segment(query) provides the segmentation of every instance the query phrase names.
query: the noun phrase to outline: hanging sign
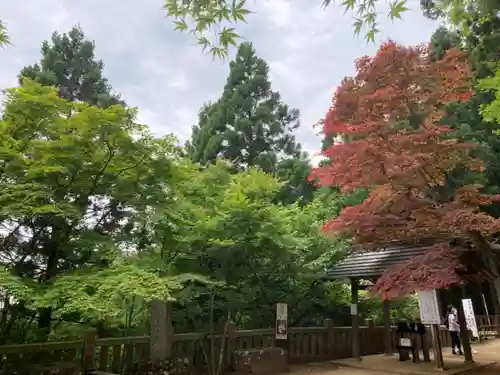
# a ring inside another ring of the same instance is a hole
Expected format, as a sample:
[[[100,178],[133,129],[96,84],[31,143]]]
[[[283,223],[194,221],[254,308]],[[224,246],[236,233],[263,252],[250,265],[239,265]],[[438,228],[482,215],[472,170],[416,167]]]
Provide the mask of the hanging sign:
[[[411,344],[411,340],[408,338],[401,338],[400,341],[400,345],[403,347],[409,347],[413,346]]]
[[[436,290],[418,292],[418,298],[420,314],[420,319],[423,324],[428,325],[437,324],[441,325],[441,318],[439,310],[439,306],[437,298]]]
[[[287,340],[288,334],[287,328],[288,324],[287,308],[287,304],[283,303],[278,303],[276,307],[276,339],[283,340]]]
[[[472,333],[474,338],[479,338],[478,328],[476,322],[473,306],[472,301],[471,299],[463,299],[462,302],[465,317],[466,321],[467,327]]]

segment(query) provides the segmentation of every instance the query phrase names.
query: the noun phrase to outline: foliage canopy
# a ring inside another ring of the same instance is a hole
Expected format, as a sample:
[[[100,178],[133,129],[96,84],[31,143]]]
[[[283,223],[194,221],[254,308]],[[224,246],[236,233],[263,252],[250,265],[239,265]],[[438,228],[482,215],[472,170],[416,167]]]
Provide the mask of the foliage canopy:
[[[447,287],[460,282],[463,267],[456,252],[449,247],[449,242],[459,238],[468,237],[479,245],[484,244],[484,237],[496,233],[500,228],[498,220],[480,211],[480,206],[490,203],[494,198],[480,194],[478,185],[450,186],[449,179],[457,168],[483,169],[481,161],[472,157],[470,150],[476,146],[445,136],[453,130],[441,122],[448,104],[466,100],[472,96],[470,67],[464,54],[454,49],[447,50],[442,59],[437,61],[430,60],[428,47],[407,47],[389,42],[382,45],[374,57],[362,57],[356,61],[356,76],[345,80],[335,93],[333,104],[323,123],[323,129],[326,134],[341,134],[345,142],[332,145],[324,152],[330,161],[327,165],[317,168],[312,175],[323,185],[340,187],[345,191],[361,188],[371,188],[370,195],[361,204],[346,208],[326,226],[326,230],[350,234],[363,247],[384,245],[392,241],[415,242],[429,239],[438,242],[428,253],[387,271],[377,282],[376,289],[385,299],[422,290]]]

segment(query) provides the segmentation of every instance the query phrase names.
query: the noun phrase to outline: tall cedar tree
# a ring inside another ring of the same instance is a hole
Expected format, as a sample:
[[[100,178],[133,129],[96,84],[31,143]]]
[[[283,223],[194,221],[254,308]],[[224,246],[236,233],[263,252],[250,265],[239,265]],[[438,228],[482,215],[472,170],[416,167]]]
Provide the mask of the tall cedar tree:
[[[188,153],[193,161],[204,164],[216,162],[217,157],[232,161],[238,168],[257,166],[268,172],[274,171],[281,155],[300,156],[300,146],[295,140],[293,133],[299,126],[299,111],[288,107],[282,101],[279,93],[272,90],[269,78],[269,69],[267,64],[263,59],[258,57],[251,43],[242,43],[235,58],[230,64],[230,72],[222,96],[217,102],[205,106],[200,112],[198,125],[193,127],[192,140],[187,146]]]
[[[471,70],[464,55],[453,48],[447,51],[440,61],[430,59],[428,46],[407,47],[391,42],[384,43],[374,57],[365,56],[356,61],[356,76],[343,82],[335,93],[332,105],[323,123],[323,129],[326,134],[341,134],[345,142],[333,145],[324,153],[332,162],[313,171],[312,178],[317,178],[321,185],[336,186],[347,192],[360,188],[371,188],[370,195],[361,204],[345,208],[338,217],[325,226],[325,230],[352,235],[360,247],[380,246],[392,241],[414,242],[425,238],[439,241],[425,254],[386,271],[376,284],[376,292],[383,298],[391,298],[421,290],[449,287],[461,282],[460,273],[463,269],[458,253],[449,246],[450,241],[465,235],[486,251],[485,237],[500,230],[500,221],[479,211],[479,207],[494,199],[479,193],[479,185],[464,185],[450,194],[448,189],[442,189],[450,173],[460,166],[475,170],[482,168],[482,162],[470,156],[470,151],[475,145],[444,137],[452,130],[441,122],[446,106],[453,102],[466,101],[473,95],[471,88]]]
[[[93,42],[86,39],[83,31],[79,26],[75,26],[66,34],[60,34],[56,32],[52,35],[51,42],[44,41],[41,48],[42,58],[39,63],[23,68],[19,76],[20,85],[24,76],[43,85],[58,88],[60,97],[72,101],[81,101],[101,107],[106,107],[116,104],[126,105],[112,90],[106,79],[102,74],[104,65],[102,61],[95,59],[94,51],[95,47]]]

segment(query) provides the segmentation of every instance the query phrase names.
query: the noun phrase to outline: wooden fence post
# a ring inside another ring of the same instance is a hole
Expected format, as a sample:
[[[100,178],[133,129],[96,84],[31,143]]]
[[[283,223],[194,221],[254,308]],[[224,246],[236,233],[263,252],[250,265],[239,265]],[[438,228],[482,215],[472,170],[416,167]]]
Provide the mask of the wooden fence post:
[[[235,349],[235,333],[236,327],[235,323],[231,322],[225,322],[226,326],[225,330],[227,334],[227,338],[225,355],[226,359],[226,368],[228,371],[232,371],[233,359],[233,353]]]
[[[360,342],[360,350],[362,351],[361,355],[373,354],[377,353],[379,348],[378,349],[378,344],[377,340],[363,340],[361,341]],[[364,319],[364,324],[367,328],[367,335],[363,337],[371,337],[372,334],[375,335],[377,334],[374,331],[374,323],[373,319],[369,318],[365,318],[367,319]]]
[[[334,326],[334,321],[331,319],[325,319],[324,322],[324,327],[326,328],[327,332],[327,343],[326,343],[328,358],[334,359],[334,348],[335,342],[334,333],[335,335]]]
[[[97,333],[96,329],[90,329],[85,331],[84,336],[84,346],[82,358],[82,368],[84,372],[95,371],[96,369],[95,357]]]

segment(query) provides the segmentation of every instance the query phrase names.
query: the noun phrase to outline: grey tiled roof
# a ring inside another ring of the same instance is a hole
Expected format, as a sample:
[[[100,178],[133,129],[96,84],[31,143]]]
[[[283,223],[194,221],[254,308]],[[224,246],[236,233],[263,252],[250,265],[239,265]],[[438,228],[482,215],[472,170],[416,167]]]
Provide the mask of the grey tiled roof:
[[[323,279],[327,279],[331,280],[349,278],[367,278],[378,277],[388,268],[394,265],[405,261],[413,257],[421,255],[430,247],[422,246],[392,245],[376,251],[351,254],[320,276]]]

